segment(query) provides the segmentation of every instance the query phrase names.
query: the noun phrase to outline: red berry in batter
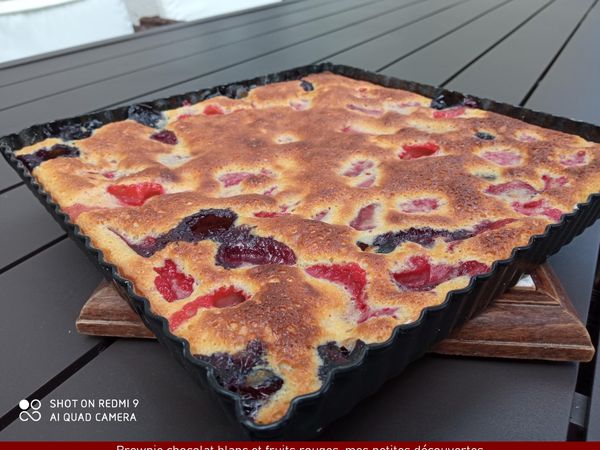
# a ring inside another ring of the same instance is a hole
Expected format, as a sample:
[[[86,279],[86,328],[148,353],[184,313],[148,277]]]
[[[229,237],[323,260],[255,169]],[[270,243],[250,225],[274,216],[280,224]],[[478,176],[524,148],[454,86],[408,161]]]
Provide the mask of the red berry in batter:
[[[207,105],[204,109],[203,113],[206,115],[221,115],[225,113],[222,107],[218,106],[220,105],[210,104],[212,105]]]
[[[408,261],[408,268],[402,271],[392,273],[392,277],[396,283],[401,289],[411,291],[428,291],[433,289],[440,284],[460,276],[472,276],[489,271],[489,267],[485,264],[472,260],[461,262],[455,265],[443,264],[432,264],[428,258],[424,256],[411,256]]]
[[[155,133],[150,136],[149,138],[168,145],[175,145],[179,142],[174,132],[169,130],[162,130]]]
[[[546,190],[558,188],[563,186],[567,184],[568,180],[566,176],[552,177],[554,176],[546,175],[546,174],[542,176],[542,180],[544,181],[544,191]]]
[[[434,142],[429,141],[424,143],[414,144],[407,144],[402,147],[404,151],[399,155],[400,159],[406,160],[415,159],[423,157],[430,156],[434,154],[439,150],[439,146]]]
[[[417,199],[404,202],[401,203],[400,206],[401,211],[407,213],[425,213],[433,211],[439,208],[439,203],[437,199],[431,198],[423,198],[421,199]]]
[[[199,297],[183,306],[180,310],[176,312],[170,317],[169,322],[171,330],[175,330],[185,322],[196,315],[200,308],[223,308],[235,306],[251,298],[243,291],[233,286],[221,287],[209,294]]]
[[[178,270],[177,266],[174,261],[167,259],[162,267],[155,267],[154,270],[159,275],[155,278],[154,283],[156,288],[162,295],[166,301],[171,302],[188,297],[192,293],[194,284],[194,278]]]
[[[458,117],[463,115],[466,111],[465,107],[458,106],[460,107],[454,107],[442,110],[437,110],[433,112],[433,117],[437,119],[446,119]]]
[[[361,231],[368,230],[372,229],[376,227],[375,218],[374,219],[377,204],[370,204],[360,209],[355,219],[350,222],[350,226],[355,229]]]
[[[141,183],[126,185],[112,185],[107,188],[107,191],[114,196],[123,204],[131,206],[140,206],[148,199],[154,196],[164,194],[164,189],[160,184],[151,182],[143,182]]]
[[[538,192],[534,187],[527,183],[519,180],[517,180],[495,185],[491,185],[484,191],[487,193],[493,195],[500,195],[517,198],[530,198],[538,194]]]

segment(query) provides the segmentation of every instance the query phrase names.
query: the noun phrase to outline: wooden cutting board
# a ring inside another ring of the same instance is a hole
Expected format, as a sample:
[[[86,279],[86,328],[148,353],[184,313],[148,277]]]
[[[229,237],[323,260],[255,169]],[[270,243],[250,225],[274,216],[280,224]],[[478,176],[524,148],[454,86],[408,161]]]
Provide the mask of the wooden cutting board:
[[[522,277],[520,282],[500,297],[486,310],[468,322],[435,347],[432,352],[451,355],[567,361],[591,361],[594,351],[588,332],[580,320],[559,281],[548,265],[542,265],[530,275]],[[134,338],[154,338],[153,334],[146,328],[138,316],[110,283],[103,281],[93,293],[84,306],[76,323],[78,332],[89,335]]]

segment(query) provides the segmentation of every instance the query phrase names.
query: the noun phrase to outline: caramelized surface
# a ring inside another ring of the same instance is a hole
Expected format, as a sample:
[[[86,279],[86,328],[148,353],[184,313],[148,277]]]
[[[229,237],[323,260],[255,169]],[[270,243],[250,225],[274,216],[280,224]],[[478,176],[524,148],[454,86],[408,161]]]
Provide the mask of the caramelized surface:
[[[386,341],[395,325],[416,321],[424,307],[442,303],[448,291],[466,286],[471,276],[488,271],[493,261],[509,257],[513,248],[522,245],[600,188],[600,147],[581,138],[532,126],[517,120],[465,106],[431,109],[429,98],[325,73],[294,81],[255,88],[242,100],[219,97],[159,114],[141,109],[132,111],[131,119],[87,131],[83,139],[72,141],[49,139],[17,152],[45,189],[91,240],[150,303],[154,312],[169,319],[172,332],[189,341],[192,352],[217,367],[221,383],[244,398],[244,409],[257,423],[270,423],[284,416],[293,397],[318,390],[327,368],[350,359],[357,340],[368,343]]]

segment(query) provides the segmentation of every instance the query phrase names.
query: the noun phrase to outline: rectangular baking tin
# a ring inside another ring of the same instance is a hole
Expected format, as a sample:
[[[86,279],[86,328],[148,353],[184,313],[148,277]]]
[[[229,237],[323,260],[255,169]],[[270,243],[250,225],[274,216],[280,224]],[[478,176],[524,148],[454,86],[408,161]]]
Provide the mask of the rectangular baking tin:
[[[79,245],[90,258],[129,300],[144,322],[200,385],[208,389],[235,421],[240,424],[249,437],[257,439],[305,439],[315,437],[328,424],[347,413],[360,401],[377,391],[386,380],[399,374],[408,364],[421,356],[433,345],[447,336],[453,328],[483,309],[517,280],[521,273],[538,264],[567,244],[600,216],[600,193],[593,194],[573,212],[563,216],[559,223],[549,225],[543,234],[532,237],[527,246],[514,248],[510,258],[494,262],[491,272],[474,277],[466,288],[449,292],[443,304],[424,309],[416,323],[396,326],[387,342],[363,346],[348,365],[334,368],[329,372],[320,390],[294,399],[288,412],[280,421],[266,425],[257,425],[243,415],[237,396],[220,386],[211,367],[191,355],[188,343],[170,333],[167,320],[152,313],[148,300],[135,293],[131,282],[119,275],[117,268],[105,261],[102,252],[95,248],[89,240],[40,186],[13,153],[18,150],[55,134],[62,126],[82,124],[93,118],[105,124],[128,119],[128,106],[30,127],[19,133],[0,138],[0,149],[5,158],[59,223]],[[218,95],[238,98],[253,87],[283,81],[296,80],[308,75],[326,71],[392,88],[399,88],[432,98],[443,95],[447,98],[462,98],[462,94],[345,66],[322,63],[297,68],[253,79],[143,103],[159,111],[181,107],[184,101],[194,103]],[[485,99],[469,96],[479,108],[505,115],[539,126],[580,136],[591,141],[600,142],[600,127]]]

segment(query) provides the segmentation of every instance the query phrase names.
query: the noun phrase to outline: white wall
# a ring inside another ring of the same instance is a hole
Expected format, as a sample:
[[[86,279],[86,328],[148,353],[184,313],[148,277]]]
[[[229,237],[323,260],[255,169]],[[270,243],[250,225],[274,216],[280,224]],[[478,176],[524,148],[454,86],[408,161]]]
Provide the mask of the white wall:
[[[135,25],[139,25],[139,21],[140,17],[150,17],[159,15],[159,9],[157,0],[124,0],[131,19]]]

